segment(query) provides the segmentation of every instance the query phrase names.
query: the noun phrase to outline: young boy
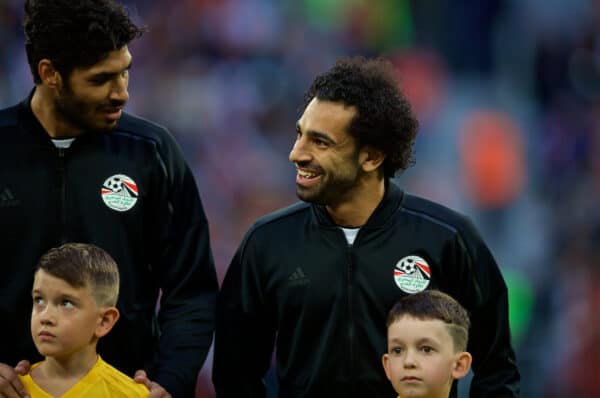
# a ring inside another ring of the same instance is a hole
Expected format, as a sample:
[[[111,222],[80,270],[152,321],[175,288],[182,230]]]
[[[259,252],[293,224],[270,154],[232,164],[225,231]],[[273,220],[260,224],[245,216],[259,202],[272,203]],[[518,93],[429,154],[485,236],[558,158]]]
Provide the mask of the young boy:
[[[96,354],[96,346],[99,339],[109,333],[119,317],[119,312],[115,306],[119,289],[119,277],[117,265],[107,252],[91,244],[69,243],[57,248],[52,249],[41,257],[35,274],[32,292],[33,302],[31,321],[31,331],[36,348],[46,359],[32,366],[29,374],[19,377],[32,398],[62,397],[67,398],[85,397],[92,398],[117,397],[148,397],[148,389],[106,363]]]
[[[388,352],[381,357],[386,374],[400,398],[448,398],[454,380],[464,377],[470,369],[472,358],[466,349],[470,324],[467,312],[457,301],[444,293],[432,289],[404,297],[391,309],[387,319],[388,341]]]

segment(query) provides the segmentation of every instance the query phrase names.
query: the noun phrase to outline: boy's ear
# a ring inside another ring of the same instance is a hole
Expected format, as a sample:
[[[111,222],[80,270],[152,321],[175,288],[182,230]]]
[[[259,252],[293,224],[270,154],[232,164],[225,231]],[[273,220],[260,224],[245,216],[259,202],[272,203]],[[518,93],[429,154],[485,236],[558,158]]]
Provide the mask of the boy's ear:
[[[359,154],[359,163],[365,172],[371,172],[377,169],[381,166],[385,159],[385,155],[383,151],[370,146],[365,146],[360,149]]]
[[[472,358],[471,354],[463,351],[457,353],[452,371],[452,377],[455,379],[460,379],[466,376],[471,368]]]
[[[121,315],[116,307],[105,307],[100,309],[100,317],[95,331],[95,335],[98,339],[102,337],[109,333]]]
[[[387,353],[382,356],[382,364],[384,368],[385,373],[387,378],[391,381],[390,368],[390,359],[388,354]]]

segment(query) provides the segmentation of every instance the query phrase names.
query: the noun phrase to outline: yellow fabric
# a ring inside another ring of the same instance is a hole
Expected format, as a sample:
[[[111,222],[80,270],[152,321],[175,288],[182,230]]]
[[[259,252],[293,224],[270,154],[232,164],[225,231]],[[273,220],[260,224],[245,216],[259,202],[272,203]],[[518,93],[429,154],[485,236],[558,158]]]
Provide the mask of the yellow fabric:
[[[59,398],[145,398],[149,396],[149,391],[144,385],[137,383],[131,378],[124,374],[105,362],[98,355],[98,360],[92,369],[79,381]],[[54,398],[37,385],[30,374],[23,376],[18,376],[32,398]],[[33,365],[32,369],[40,365],[41,362]]]

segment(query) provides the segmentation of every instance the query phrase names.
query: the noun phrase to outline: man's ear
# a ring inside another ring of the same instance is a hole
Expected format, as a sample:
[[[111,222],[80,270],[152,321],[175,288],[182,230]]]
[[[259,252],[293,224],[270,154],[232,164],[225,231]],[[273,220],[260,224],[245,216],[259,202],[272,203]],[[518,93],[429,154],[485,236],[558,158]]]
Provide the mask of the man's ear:
[[[365,146],[359,150],[359,162],[364,172],[371,172],[377,170],[381,166],[385,159],[385,155],[383,151],[370,146]]]
[[[38,62],[38,73],[43,84],[51,88],[56,88],[62,84],[62,80],[60,73],[56,69],[53,64],[49,59],[44,58]]]
[[[452,377],[455,379],[460,379],[466,376],[471,368],[472,358],[471,354],[463,351],[464,352],[458,352],[456,355],[452,371]]]
[[[108,334],[115,324],[120,317],[120,313],[116,307],[104,307],[100,309],[100,313],[99,320],[96,327],[95,334],[96,338],[100,338]]]

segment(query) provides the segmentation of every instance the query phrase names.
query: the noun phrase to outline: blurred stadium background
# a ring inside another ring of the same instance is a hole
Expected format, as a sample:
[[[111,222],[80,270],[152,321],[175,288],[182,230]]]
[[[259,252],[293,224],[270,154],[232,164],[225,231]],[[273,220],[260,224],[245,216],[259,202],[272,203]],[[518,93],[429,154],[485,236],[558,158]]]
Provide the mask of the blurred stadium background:
[[[600,2],[589,0],[124,0],[135,20],[151,30],[130,47],[134,56],[128,110],[166,125],[176,135],[196,176],[209,219],[216,264],[220,280],[244,232],[258,216],[295,201],[293,168],[286,158],[295,136],[295,126],[303,93],[315,75],[331,66],[337,57],[345,55],[389,56],[421,122],[416,148],[416,165],[397,180],[405,189],[443,203],[470,215],[493,251],[509,284],[513,335],[523,379],[521,396],[529,398],[600,397],[600,245],[600,156]],[[21,100],[33,85],[25,57],[21,21],[23,0],[0,0],[0,108]],[[197,397],[214,397],[210,381],[210,356],[199,377]]]

